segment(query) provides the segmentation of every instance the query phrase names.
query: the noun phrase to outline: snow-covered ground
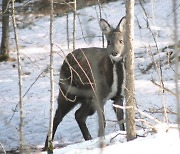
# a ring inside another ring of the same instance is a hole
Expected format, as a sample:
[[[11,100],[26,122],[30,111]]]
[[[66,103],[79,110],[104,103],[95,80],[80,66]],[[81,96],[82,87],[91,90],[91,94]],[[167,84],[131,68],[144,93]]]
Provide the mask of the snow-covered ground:
[[[172,113],[176,112],[176,100],[174,95],[166,91],[163,94],[160,88],[151,82],[153,79],[156,83],[160,84],[159,72],[153,66],[149,69],[153,57],[157,62],[160,56],[162,67],[162,76],[165,87],[175,93],[174,76],[174,66],[173,62],[168,65],[166,53],[160,50],[169,45],[173,44],[173,21],[172,0],[154,0],[143,5],[148,14],[150,27],[156,39],[160,53],[158,53],[151,33],[147,26],[146,17],[139,3],[135,5],[135,82],[135,87],[136,103],[141,110],[158,119],[162,122],[167,122],[163,112],[163,104],[171,111],[168,115],[168,123],[176,123],[176,115]],[[20,50],[22,59],[23,81],[24,106],[25,116],[24,137],[27,148],[36,147],[43,147],[44,142],[48,131],[49,115],[50,85],[48,68],[49,62],[49,16],[36,18],[32,15],[26,18],[26,20],[21,17],[17,17],[23,21],[18,23],[19,28],[18,31]],[[104,141],[106,146],[102,149],[104,153],[152,153],[178,153],[178,146],[180,142],[176,125],[168,125],[174,128],[167,128],[167,125],[161,124],[158,125],[158,133],[154,134],[149,132],[146,137],[139,137],[135,140],[130,142],[126,142],[125,135],[118,135],[115,139],[111,140],[117,134],[119,129],[112,108],[112,104],[109,100],[105,107],[105,114],[107,122],[106,127],[106,134],[108,135]],[[18,103],[18,83],[17,62],[2,62],[0,65],[0,143],[8,150],[17,149],[19,145],[19,109],[15,107]],[[77,37],[76,48],[81,47],[102,46],[101,37],[101,32],[98,23],[98,6],[92,6],[78,11],[77,28]],[[57,99],[58,91],[59,69],[65,57],[61,50],[66,54],[71,50],[67,51],[66,24],[66,17],[60,17],[56,16],[54,22],[54,39],[56,52],[54,61],[55,71],[55,96]],[[67,115],[59,126],[54,139],[55,143],[75,143],[85,141],[74,118],[74,113],[77,107]],[[118,1],[103,5],[103,17],[113,25],[116,26],[121,18],[125,15],[125,6],[122,1]],[[98,139],[90,141],[68,146],[59,150],[53,150],[58,153],[99,153],[98,144]],[[94,139],[97,137],[97,115],[93,115],[87,119],[87,125]],[[16,57],[13,32],[11,32],[11,47],[12,49],[11,56]],[[70,13],[70,21],[69,25],[72,33],[72,21],[73,17]],[[139,135],[144,134],[142,128],[137,127]],[[155,121],[146,118],[152,125],[156,125]],[[33,23],[25,27],[27,21]],[[180,22],[178,17],[178,26],[180,29]],[[180,6],[176,11],[180,12]],[[180,4],[180,0],[178,0],[178,7]],[[72,48],[72,40],[70,43]],[[72,34],[69,38],[72,39]],[[136,123],[139,125],[142,123]]]
[[[124,153],[128,154],[132,153],[139,154],[145,154],[143,153],[150,154],[154,153],[156,154],[160,153],[167,154],[171,153],[176,154],[180,153],[179,152],[179,143],[180,143],[178,134],[177,130],[172,128],[167,131],[166,130],[165,128],[167,128],[166,125],[162,125],[158,128],[159,132],[158,133],[153,135],[149,135],[144,138],[139,138],[133,141],[127,142],[126,143],[125,135],[121,135],[117,136],[116,135],[120,132],[111,133],[110,135],[107,135],[104,141],[104,145],[106,145],[102,148],[103,149],[99,148],[99,139],[95,139],[91,141],[87,141],[82,143],[71,145],[68,146],[60,150],[58,149],[54,150],[54,154],[64,153],[73,154],[101,154],[99,153],[108,154],[112,153],[115,154]],[[141,134],[141,131],[137,132]],[[114,136],[115,136],[117,137],[115,139]],[[46,153],[45,151],[44,154]]]

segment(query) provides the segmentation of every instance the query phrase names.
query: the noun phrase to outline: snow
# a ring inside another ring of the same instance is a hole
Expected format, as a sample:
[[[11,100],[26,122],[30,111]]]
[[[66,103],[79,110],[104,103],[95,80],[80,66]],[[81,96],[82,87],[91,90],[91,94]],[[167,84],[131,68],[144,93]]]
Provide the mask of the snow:
[[[32,14],[28,18],[28,22],[33,22],[28,26],[23,28],[26,22],[18,23],[18,33],[22,63],[23,77],[23,94],[28,93],[23,97],[25,116],[25,121],[24,132],[25,142],[27,149],[33,147],[43,147],[48,130],[49,116],[50,85],[48,68],[49,64],[49,16],[35,18]],[[175,96],[168,92],[162,93],[161,89],[150,81],[153,79],[156,83],[160,84],[159,76],[154,66],[145,73],[142,73],[149,65],[152,61],[152,53],[155,54],[153,59],[158,60],[161,58],[163,80],[165,87],[175,93],[174,76],[174,64],[167,64],[166,54],[162,52],[157,53],[152,35],[147,28],[146,22],[146,18],[140,5],[136,4],[135,9],[135,34],[135,90],[136,102],[140,110],[146,112],[155,118],[159,119],[162,123],[167,122],[163,113],[163,104],[169,108],[172,112],[176,112],[176,100]],[[138,134],[143,134],[147,131],[148,133],[146,137],[139,137],[133,141],[127,143],[125,135],[119,135],[112,140],[111,139],[119,133],[123,134],[126,132],[119,132],[119,128],[116,122],[116,118],[112,108],[112,102],[108,101],[105,107],[106,125],[106,136],[104,142],[103,153],[132,153],[136,154],[147,153],[171,153],[175,154],[179,152],[179,136],[176,124],[176,114],[168,113],[168,121],[169,125],[163,124],[158,125],[154,121],[142,116],[144,118],[157,128],[158,132],[152,134],[150,130],[143,130],[137,126]],[[19,148],[19,110],[16,106],[19,100],[18,87],[18,81],[17,62],[0,62],[0,142],[7,151]],[[98,148],[100,143],[97,137],[97,129],[98,127],[96,114],[87,119],[87,124],[94,140],[84,142],[82,135],[74,118],[74,113],[78,107],[76,107],[64,118],[56,133],[54,141],[55,145],[61,144],[83,142],[59,149],[55,149],[53,153],[100,153],[101,149]],[[170,0],[154,0],[153,3],[147,2],[144,6],[149,16],[149,21],[151,29],[157,40],[158,48],[161,49],[173,43],[173,22],[172,5]],[[77,37],[76,48],[81,47],[102,46],[101,39],[101,32],[98,23],[97,13],[99,7],[93,6],[78,11],[79,18],[77,21]],[[58,94],[59,69],[65,56],[71,49],[67,51],[66,34],[66,17],[60,17],[56,16],[53,24],[54,28],[54,41],[56,54],[54,59],[55,73],[55,98],[57,98]],[[118,1],[103,5],[103,17],[111,24],[115,27],[119,21],[125,14],[125,6],[122,1]],[[13,31],[11,27],[10,44],[12,51],[10,56],[16,57]],[[72,14],[69,14],[69,20],[70,32],[72,32]],[[83,33],[86,38],[84,41],[81,29],[83,29]],[[180,22],[178,17],[178,26],[180,30]],[[162,111],[154,114],[153,111]],[[180,6],[180,0],[176,1]],[[180,7],[176,10],[180,13]],[[138,26],[138,22],[141,26],[140,30]],[[72,48],[72,41],[69,46]],[[97,36],[92,39],[91,36]],[[69,37],[72,40],[72,35]],[[58,105],[55,102],[55,107]],[[64,54],[60,51],[63,50]],[[135,115],[139,118],[138,114]]]
[[[114,138],[115,135],[119,133],[123,134],[122,132],[118,132],[107,135],[105,139],[103,145],[104,143],[103,149],[99,148],[100,143],[101,143],[99,139],[96,139],[89,141],[72,145],[70,145],[67,147],[59,149],[54,150],[54,154],[60,154],[58,153],[65,154],[92,154],[90,153],[97,154],[101,153],[105,154],[114,153],[112,154],[125,153],[130,153],[145,154],[143,153],[150,154],[154,153],[156,154],[161,153],[166,154],[170,153],[177,154],[179,153],[179,145],[180,141],[178,135],[179,135],[177,129],[173,128],[168,129],[164,129],[164,128],[168,128],[167,125],[163,124],[157,126],[158,132],[158,133],[144,137],[138,137],[140,138],[133,140],[135,141],[126,142],[126,140],[125,135],[119,135]],[[141,131],[137,132],[141,134]],[[46,152],[42,153],[45,154]]]

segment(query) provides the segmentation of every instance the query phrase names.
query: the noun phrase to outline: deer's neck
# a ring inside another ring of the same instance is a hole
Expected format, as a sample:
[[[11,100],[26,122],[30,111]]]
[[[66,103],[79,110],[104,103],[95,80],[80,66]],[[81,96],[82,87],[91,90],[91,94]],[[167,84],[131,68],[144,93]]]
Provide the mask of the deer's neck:
[[[107,99],[107,100],[114,97],[116,95],[118,88],[118,79],[117,70],[116,63],[113,63],[113,80],[111,88],[111,92],[108,94]]]
[[[107,97],[107,100],[116,97],[114,96],[122,95],[123,97],[124,93],[125,79],[125,71],[124,62],[122,61],[118,62],[112,62],[113,66],[113,76],[112,80],[113,80],[111,87],[111,90]]]

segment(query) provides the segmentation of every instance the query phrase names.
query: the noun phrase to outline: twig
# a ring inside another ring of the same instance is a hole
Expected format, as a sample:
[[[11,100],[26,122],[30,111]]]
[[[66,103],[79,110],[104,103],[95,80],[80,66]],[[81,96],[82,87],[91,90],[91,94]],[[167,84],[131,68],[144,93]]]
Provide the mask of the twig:
[[[119,133],[115,135],[115,136],[110,139],[110,143],[112,143],[112,140],[116,138],[117,136],[122,135],[128,135],[125,133]]]
[[[127,109],[125,110],[129,109],[132,109],[134,107],[132,106],[122,106],[115,104],[113,104],[113,108],[114,107],[122,109]]]
[[[145,113],[139,109],[135,107],[135,111],[136,110],[141,114],[149,118],[150,119],[155,121],[156,123],[161,124],[161,123],[162,122],[157,119],[146,113]]]
[[[144,119],[135,119],[136,122],[142,122],[148,127],[152,129],[156,128],[151,124],[151,123]]]
[[[22,98],[24,98],[33,86],[44,72],[47,68],[46,69],[42,71],[34,81],[27,90],[24,94]],[[19,104],[19,102],[18,102],[13,110],[13,113],[10,119],[7,124],[9,124],[14,116],[15,114],[16,111],[17,113],[17,108]]]
[[[176,10],[180,7],[180,3],[176,8],[176,5],[173,9],[173,11],[166,17],[170,17],[175,11],[176,13]]]
[[[167,88],[163,87],[163,91],[164,90],[175,96],[176,96],[176,94]],[[161,88],[162,88],[161,85],[160,85],[157,83],[152,79],[151,82],[155,85]]]
[[[84,36],[84,34],[81,22],[79,15],[77,13],[77,18],[78,18],[81,31],[82,37],[86,44],[88,44],[86,40],[87,37]],[[77,41],[77,38],[76,39]]]
[[[149,118],[149,119],[153,120],[159,124],[161,124],[161,120],[160,122],[159,120],[155,118],[150,115],[149,115],[146,113],[145,113],[136,107],[134,107],[135,109],[137,111],[141,114]],[[126,106],[126,107],[118,105],[113,104],[113,106],[121,109],[129,109],[133,108],[133,106]]]
[[[160,59],[160,53],[156,39],[156,38],[150,26],[149,19],[148,15],[141,1],[142,0],[139,0],[141,7],[142,8],[147,20],[146,19],[147,23],[148,26],[147,27],[149,30],[152,36],[155,43],[156,48],[159,54],[159,67],[160,74],[158,73],[161,84],[162,90],[164,86],[164,84],[162,78],[162,71]],[[156,65],[158,64],[156,63],[155,63]],[[157,67],[158,69],[158,66],[156,66]],[[162,92],[164,92],[163,90]]]
[[[162,108],[158,108],[160,109],[148,110],[143,110],[143,112],[152,113],[150,114],[159,113],[163,113],[162,109],[163,110]],[[175,112],[167,108],[167,113],[173,114],[177,114],[177,112]]]
[[[139,117],[142,119],[142,117],[140,113],[138,112]],[[138,108],[138,104],[136,103],[135,104],[136,108]],[[140,123],[143,125],[143,122]],[[145,131],[144,127],[143,130]],[[136,99],[134,100],[136,101]]]
[[[9,8],[9,4],[10,4],[11,0],[10,0],[7,2],[6,8],[4,9],[4,12],[2,12],[2,14],[0,13],[3,16],[3,14],[5,14],[7,10],[8,11]],[[2,4],[3,5],[3,4]],[[3,11],[3,10],[2,11]]]
[[[155,35],[154,34],[150,26],[149,19],[149,17],[148,17],[145,9],[141,1],[142,0],[139,0],[141,6],[146,16],[147,20],[148,28],[152,36],[155,43],[156,48],[158,53],[159,59],[158,66],[157,63],[156,64],[155,62],[156,66],[157,73],[159,77],[161,90],[162,90],[161,93],[164,93],[164,89],[163,74],[161,64],[160,51],[158,47],[158,46]],[[164,96],[162,94],[162,98],[161,102],[164,108],[164,118],[166,122],[167,124],[168,122],[168,117],[166,109],[167,104],[166,104],[164,100]],[[154,60],[153,56],[152,54],[152,57]]]

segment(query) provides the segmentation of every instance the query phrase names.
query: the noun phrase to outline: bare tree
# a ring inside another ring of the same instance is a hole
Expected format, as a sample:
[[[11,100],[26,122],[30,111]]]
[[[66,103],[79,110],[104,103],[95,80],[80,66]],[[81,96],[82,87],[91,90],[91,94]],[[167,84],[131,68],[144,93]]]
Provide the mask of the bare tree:
[[[101,20],[102,16],[102,7],[100,1],[98,0],[99,12],[99,17]],[[103,32],[102,34],[102,45],[103,49],[105,46],[105,42]]]
[[[0,56],[0,60],[7,60],[9,57],[9,0],[3,0],[2,3],[2,34],[1,41]]]
[[[76,42],[75,44],[76,40],[75,42],[76,38],[76,8],[77,4],[76,6],[76,0],[74,0],[74,11],[73,24],[73,51],[75,48]]]
[[[179,64],[179,60],[178,56],[179,58],[178,51],[179,53],[178,48],[178,30],[177,21],[178,19],[177,14],[178,16],[177,11],[177,4],[176,0],[173,0],[173,4],[174,20],[174,34],[175,50],[175,77],[176,93],[177,109],[177,120],[179,131],[179,138],[180,136],[180,102],[179,93],[178,82],[179,76],[178,78],[179,74],[179,67],[178,62]]]
[[[67,42],[68,50],[70,48],[69,45],[69,0],[67,3],[68,11],[66,15],[66,30],[67,38]]]
[[[20,133],[20,154],[22,154],[24,149],[24,114],[23,107],[24,109],[23,105],[24,106],[22,98],[23,98],[22,95],[22,74],[21,63],[20,54],[18,42],[18,37],[16,29],[16,24],[14,4],[14,0],[10,1],[12,2],[12,17],[14,32],[15,41],[16,45],[17,55],[18,68],[19,84],[19,98],[20,114],[20,127],[19,125],[20,129],[19,127]]]
[[[50,83],[51,89],[50,104],[50,117],[49,126],[48,141],[48,153],[53,153],[52,135],[53,122],[54,108],[54,75],[53,60],[54,56],[53,49],[53,16],[54,10],[53,3],[54,5],[54,0],[51,0],[51,5],[50,20]]]
[[[132,139],[136,138],[136,131],[135,118],[134,103],[135,105],[134,92],[134,45],[133,41],[134,37],[134,0],[127,0],[126,3],[126,43],[125,48],[127,53],[126,60],[126,71],[127,69],[126,76],[126,85],[125,93],[126,95],[126,106],[128,107],[126,111],[126,117],[127,135],[127,140],[134,140]]]

